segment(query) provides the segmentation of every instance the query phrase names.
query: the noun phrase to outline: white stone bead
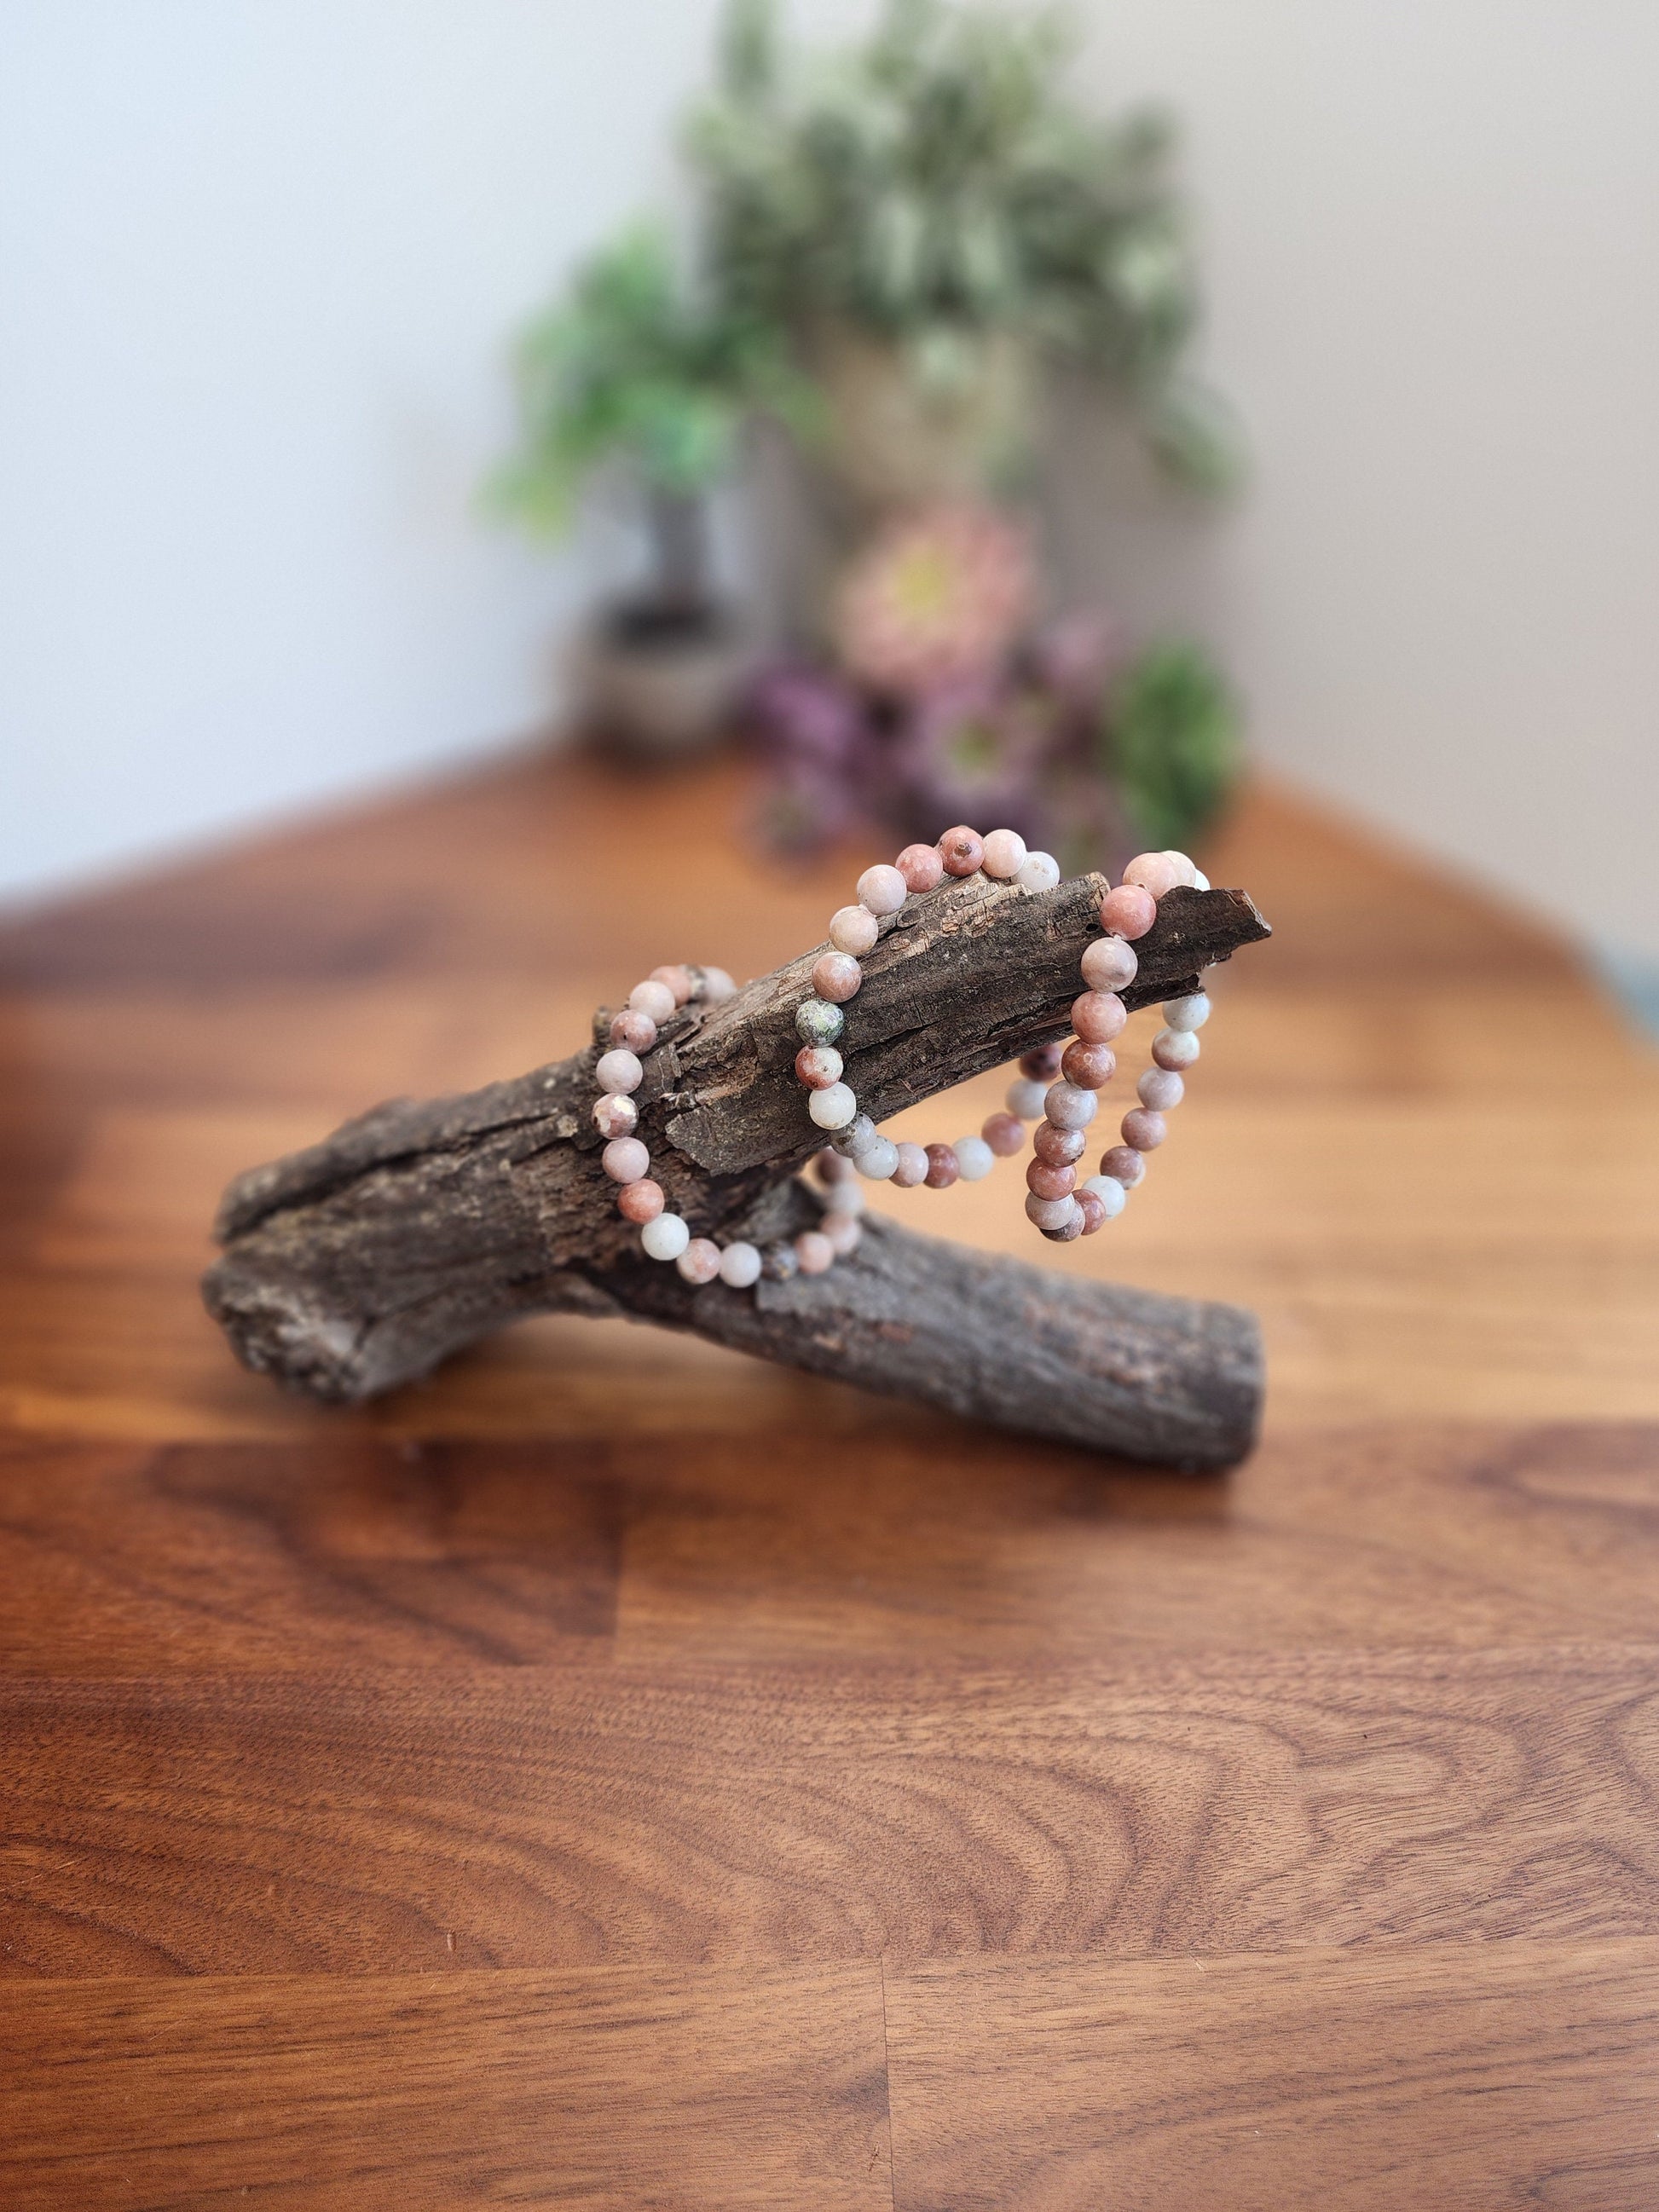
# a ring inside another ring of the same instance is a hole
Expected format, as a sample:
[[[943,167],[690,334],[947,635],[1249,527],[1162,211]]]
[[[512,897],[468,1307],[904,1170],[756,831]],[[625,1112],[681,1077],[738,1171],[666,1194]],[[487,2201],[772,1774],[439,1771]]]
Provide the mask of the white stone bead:
[[[1058,1127],[1068,1129],[1084,1128],[1095,1118],[1099,1103],[1097,1093],[1062,1080],[1050,1086],[1044,1096],[1043,1109],[1048,1119]]]
[[[1197,1031],[1206,1023],[1212,1012],[1212,1003],[1206,994],[1200,992],[1164,1003],[1162,1010],[1165,1024],[1172,1030]]]
[[[826,1194],[826,1210],[831,1212],[844,1212],[855,1215],[862,1212],[866,1205],[866,1196],[855,1180],[856,1168],[854,1162],[848,1161],[849,1180],[838,1182],[830,1187]]]
[[[702,1003],[712,1005],[722,1003],[734,996],[738,988],[728,972],[720,968],[706,966],[701,969],[701,979],[696,995]]]
[[[864,872],[858,879],[856,888],[859,902],[874,915],[886,915],[897,912],[908,895],[903,875],[891,864],[876,864]]]
[[[1210,881],[1203,872],[1194,868],[1193,887],[1202,891],[1207,891],[1212,888]]]
[[[897,1149],[894,1141],[878,1135],[874,1142],[860,1152],[855,1158],[855,1166],[860,1175],[872,1180],[887,1180],[891,1176],[898,1161]]]
[[[860,1153],[878,1139],[879,1133],[871,1116],[860,1112],[842,1129],[837,1132],[832,1140],[838,1152],[848,1159],[855,1162]]]
[[[678,1259],[690,1241],[690,1227],[682,1217],[665,1212],[646,1224],[641,1231],[641,1245],[649,1256],[660,1261],[671,1261]]]
[[[990,1173],[995,1163],[995,1156],[982,1138],[975,1134],[955,1139],[952,1148],[956,1157],[961,1179],[967,1182],[976,1182]]]
[[[629,1006],[659,1024],[665,1022],[676,1011],[677,1003],[673,991],[668,985],[653,979],[635,984],[629,994]]]
[[[720,1268],[720,1279],[728,1285],[740,1289],[750,1287],[758,1280],[762,1269],[762,1255],[758,1248],[748,1242],[738,1240],[722,1249]]]
[[[1028,1196],[1025,1206],[1028,1218],[1040,1230],[1048,1231],[1060,1227],[1068,1221],[1076,1206],[1076,1196],[1070,1194],[1055,1200],[1044,1200],[1033,1194]]]
[[[1127,1195],[1124,1184],[1114,1178],[1098,1175],[1085,1182],[1080,1188],[1095,1194],[1102,1201],[1108,1219],[1114,1218],[1122,1212]]]
[[[879,932],[876,915],[864,905],[850,905],[838,909],[831,918],[829,934],[832,944],[838,951],[859,957],[872,950],[878,940]]]
[[[631,1093],[639,1087],[643,1077],[643,1064],[634,1053],[623,1048],[617,1048],[608,1051],[599,1059],[595,1069],[595,1078],[602,1091],[612,1093]]]
[[[843,1082],[838,1082],[808,1094],[808,1113],[817,1126],[833,1130],[844,1128],[853,1122],[858,1112],[856,1096],[849,1085]]]
[[[1024,840],[1016,831],[999,827],[985,837],[981,867],[984,873],[994,879],[1006,880],[1014,878],[1028,856]]]
[[[1038,1080],[1019,1078],[1010,1085],[1005,1098],[1006,1110],[1024,1122],[1042,1120],[1045,1109],[1046,1087]]]
[[[1180,1103],[1184,1097],[1184,1082],[1181,1073],[1153,1066],[1142,1072],[1137,1085],[1137,1094],[1142,1104],[1151,1110],[1166,1113]]]
[[[1058,861],[1048,853],[1039,850],[1030,852],[1013,878],[1019,888],[1030,892],[1047,891],[1056,886],[1061,878]]]
[[[1201,1054],[1201,1041],[1194,1031],[1164,1029],[1158,1031],[1152,1041],[1152,1056],[1159,1067],[1180,1072],[1190,1067]]]

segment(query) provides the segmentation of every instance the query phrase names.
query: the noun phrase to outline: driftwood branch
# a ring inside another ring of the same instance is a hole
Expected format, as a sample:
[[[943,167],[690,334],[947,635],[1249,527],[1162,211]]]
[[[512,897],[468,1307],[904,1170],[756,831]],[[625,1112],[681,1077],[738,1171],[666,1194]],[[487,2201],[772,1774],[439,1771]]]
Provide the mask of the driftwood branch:
[[[226,1250],[204,1280],[205,1301],[246,1364],[319,1399],[352,1402],[412,1379],[479,1335],[536,1311],[622,1315],[687,1329],[768,1358],[1024,1431],[1192,1468],[1229,1464],[1249,1448],[1258,1416],[1262,1365],[1255,1319],[1241,1310],[1137,1291],[972,1252],[873,1219],[856,1254],[819,1277],[696,1289],[639,1251],[636,1234],[617,1216],[590,1112],[610,1010],[601,1010],[592,1045],[569,1060],[459,1098],[383,1104],[314,1147],[242,1175],[226,1193],[216,1231]],[[911,902],[884,923],[843,1042],[848,1079],[877,1121],[1067,1033],[1081,949],[1097,933],[1102,879],[1085,876],[1035,896],[976,877]],[[655,1176],[696,1233],[768,1243],[812,1224],[819,1200],[794,1172],[820,1144],[793,1073],[795,1013],[817,948],[714,1007],[687,1006],[665,1025],[636,1099]],[[1243,892],[1174,890],[1143,941],[1131,1007],[1192,989],[1201,969],[1269,932]],[[1011,1205],[1024,1195],[1010,1163]]]

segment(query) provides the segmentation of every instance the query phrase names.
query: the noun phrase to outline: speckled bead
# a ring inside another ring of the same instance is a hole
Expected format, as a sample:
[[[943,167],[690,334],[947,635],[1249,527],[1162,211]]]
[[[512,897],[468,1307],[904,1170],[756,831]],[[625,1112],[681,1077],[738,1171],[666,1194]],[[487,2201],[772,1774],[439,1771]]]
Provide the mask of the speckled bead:
[[[1138,1081],[1137,1094],[1142,1105],[1160,1114],[1168,1112],[1181,1103],[1184,1096],[1184,1082],[1181,1073],[1155,1066],[1144,1071]]]
[[[1201,1049],[1200,1040],[1194,1031],[1166,1029],[1157,1033],[1151,1048],[1152,1057],[1159,1068],[1179,1072],[1188,1069],[1199,1059]]]
[[[1064,1048],[1060,1042],[1051,1042],[1034,1048],[1022,1055],[1018,1063],[1019,1074],[1046,1085],[1055,1079],[1060,1073]]]
[[[822,1231],[807,1231],[798,1235],[793,1243],[801,1273],[805,1275],[817,1275],[826,1273],[833,1265],[836,1255],[835,1246]]]
[[[631,1097],[623,1094],[613,1093],[599,1097],[592,1109],[593,1121],[600,1134],[608,1139],[631,1135],[636,1127],[638,1117],[637,1109]]]
[[[1024,1126],[1016,1116],[1006,1111],[1000,1111],[989,1115],[981,1126],[981,1135],[994,1154],[1000,1158],[1013,1158],[1023,1149],[1024,1139]]]
[[[1058,1226],[1042,1232],[1047,1241],[1061,1243],[1075,1241],[1083,1232],[1083,1212],[1079,1203],[1074,1199],[1072,1202],[1073,1210]]]
[[[999,828],[990,832],[983,841],[981,866],[985,874],[995,880],[1012,880],[1027,859],[1027,848],[1024,839],[1011,829]]]
[[[929,1163],[926,1150],[919,1144],[905,1140],[896,1145],[896,1163],[890,1178],[896,1186],[902,1188],[915,1188],[926,1182]]]
[[[1074,1163],[1082,1156],[1087,1143],[1086,1131],[1080,1128],[1061,1128],[1044,1120],[1033,1134],[1033,1152],[1036,1158],[1046,1165],[1060,1166]]]
[[[969,1134],[955,1140],[951,1147],[957,1160],[959,1176],[963,1182],[977,1182],[990,1174],[996,1161],[990,1147],[980,1136]]]
[[[629,1007],[615,1015],[609,1026],[608,1037],[611,1047],[625,1048],[637,1054],[648,1051],[657,1040],[658,1030],[656,1023],[648,1016]]]
[[[845,1028],[845,1018],[839,1006],[818,998],[808,998],[796,1009],[795,1022],[797,1034],[804,1042],[811,1045],[834,1045],[841,1039]]]
[[[1127,1189],[1134,1188],[1143,1180],[1146,1173],[1146,1161],[1142,1154],[1126,1144],[1119,1144],[1109,1148],[1101,1156],[1100,1167],[1102,1176],[1116,1181]]]
[[[1027,1166],[1026,1179],[1028,1190],[1039,1198],[1047,1200],[1054,1200],[1071,1194],[1075,1189],[1078,1179],[1076,1167],[1072,1164],[1050,1165],[1035,1158]]]
[[[624,1048],[614,1048],[599,1057],[594,1068],[595,1079],[603,1092],[630,1093],[638,1088],[643,1078],[643,1065],[636,1054]]]
[[[818,1127],[833,1131],[844,1130],[851,1126],[858,1114],[856,1096],[845,1082],[837,1081],[809,1093],[807,1103],[810,1116]]]
[[[831,918],[829,933],[832,945],[839,951],[856,957],[870,951],[878,941],[879,932],[876,915],[864,905],[850,905],[838,909]]]
[[[1084,1128],[1095,1118],[1098,1105],[1097,1097],[1092,1091],[1080,1088],[1063,1080],[1051,1086],[1045,1095],[1044,1109],[1049,1121],[1060,1127]]]
[[[659,966],[651,971],[650,980],[663,983],[672,992],[677,1007],[689,1003],[694,995],[694,981],[689,968],[684,964],[667,964]]]
[[[890,1179],[897,1163],[897,1147],[891,1140],[878,1133],[873,1141],[856,1154],[854,1164],[859,1175],[869,1180],[884,1181]]]
[[[1028,1195],[1025,1204],[1026,1215],[1038,1229],[1046,1232],[1068,1219],[1076,1208],[1073,1196],[1066,1195],[1053,1200],[1044,1200],[1032,1194]]]
[[[645,1014],[659,1025],[676,1012],[676,1002],[673,992],[665,983],[656,980],[647,980],[635,985],[629,994],[629,1005],[634,1010]]]
[[[662,1212],[646,1224],[641,1231],[641,1243],[649,1256],[661,1261],[676,1261],[690,1243],[690,1227],[682,1218],[672,1213]]]
[[[855,996],[862,983],[862,972],[857,959],[847,953],[833,951],[820,956],[811,972],[812,988],[820,1000],[842,1005]]]
[[[742,1289],[751,1287],[759,1279],[762,1267],[762,1255],[759,1249],[750,1243],[740,1240],[726,1246],[720,1255],[720,1279],[730,1287]]]
[[[793,1279],[799,1271],[799,1259],[792,1243],[780,1243],[768,1247],[763,1254],[762,1273],[765,1280],[787,1281]]]
[[[654,1219],[663,1212],[666,1201],[662,1188],[653,1179],[644,1178],[628,1183],[619,1191],[617,1200],[617,1209],[624,1218],[637,1225],[642,1225]]]
[[[1084,992],[1073,1001],[1071,1010],[1072,1024],[1079,1039],[1087,1044],[1109,1043],[1120,1035],[1127,1024],[1127,1015],[1122,1000],[1115,993],[1093,990]]]
[[[1104,1224],[1109,1217],[1103,1203],[1095,1193],[1086,1189],[1077,1193],[1077,1201],[1081,1218],[1081,1235],[1087,1236],[1094,1234]]]
[[[1143,888],[1155,902],[1161,899],[1183,878],[1176,857],[1164,853],[1140,854],[1130,861],[1124,871],[1123,883]],[[1190,872],[1191,863],[1188,862],[1185,866]]]
[[[958,825],[946,831],[937,843],[945,872],[956,878],[964,878],[978,872],[982,862],[984,848],[982,840],[975,831],[965,825]]]
[[[1063,1054],[1060,1071],[1065,1079],[1075,1086],[1097,1091],[1107,1085],[1115,1073],[1116,1057],[1109,1044],[1074,1041]]]
[[[1162,1011],[1165,1024],[1172,1030],[1189,1032],[1201,1029],[1207,1021],[1212,1010],[1211,1001],[1206,993],[1200,992],[1164,1003]]]
[[[1041,1081],[1022,1078],[1011,1084],[1006,1094],[1005,1103],[1006,1111],[1024,1122],[1039,1120],[1044,1112],[1045,1086]]]
[[[1138,972],[1138,956],[1132,946],[1121,938],[1109,936],[1092,940],[1081,956],[1080,967],[1083,980],[1091,989],[1102,992],[1120,992],[1133,982]]]
[[[1103,1175],[1089,1179],[1083,1186],[1079,1194],[1080,1200],[1085,1194],[1093,1196],[1103,1206],[1106,1219],[1115,1218],[1121,1213],[1127,1202],[1127,1189],[1122,1180]]]
[[[638,1182],[648,1174],[650,1157],[647,1146],[636,1137],[629,1136],[613,1139],[604,1147],[600,1162],[606,1176],[617,1184],[625,1185]]]
[[[879,1133],[872,1118],[866,1113],[860,1112],[846,1127],[837,1133],[832,1140],[836,1149],[854,1162],[861,1152],[876,1140]]]
[[[1110,933],[1132,940],[1143,937],[1151,930],[1157,918],[1157,904],[1151,894],[1140,886],[1125,883],[1110,890],[1101,902],[1100,918],[1103,927]]]
[[[958,1179],[959,1167],[953,1147],[947,1144],[933,1143],[925,1147],[928,1161],[928,1169],[925,1180],[927,1187],[937,1190],[951,1187]]]
[[[830,1243],[836,1256],[848,1257],[857,1247],[862,1237],[862,1224],[857,1215],[832,1210],[823,1217],[821,1232]]]
[[[884,916],[896,913],[903,904],[908,892],[903,875],[897,867],[888,864],[875,864],[863,872],[855,886],[858,900],[872,915]]]
[[[1161,1113],[1142,1107],[1130,1109],[1124,1116],[1121,1127],[1121,1133],[1124,1142],[1138,1152],[1144,1153],[1156,1149],[1165,1141],[1168,1133],[1167,1122]]]
[[[795,1057],[795,1073],[804,1087],[812,1091],[825,1089],[839,1081],[843,1069],[842,1055],[832,1047],[803,1047]]]
[[[692,1238],[676,1259],[677,1270],[685,1280],[699,1285],[712,1282],[719,1275],[721,1261],[720,1249],[711,1240],[705,1238]]]
[[[1054,889],[1061,878],[1059,863],[1051,854],[1039,850],[1028,853],[1025,860],[1015,874],[1014,881],[1020,889],[1030,893],[1045,891]]]
[[[896,866],[909,892],[921,895],[938,887],[944,873],[944,862],[938,847],[914,843],[908,846],[897,855]]]

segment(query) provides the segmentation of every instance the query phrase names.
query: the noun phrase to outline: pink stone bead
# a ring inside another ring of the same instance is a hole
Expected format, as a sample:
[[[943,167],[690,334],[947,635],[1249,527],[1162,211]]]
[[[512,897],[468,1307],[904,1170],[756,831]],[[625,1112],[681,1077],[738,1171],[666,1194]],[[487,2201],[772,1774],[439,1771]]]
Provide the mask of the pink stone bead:
[[[868,952],[877,943],[879,933],[876,913],[863,905],[850,905],[838,909],[831,918],[829,933],[832,945],[842,952],[857,957]]]
[[[1058,1042],[1036,1048],[1022,1055],[1018,1064],[1022,1076],[1048,1085],[1060,1074],[1064,1048]]]
[[[1120,1130],[1124,1142],[1138,1152],[1144,1153],[1157,1148],[1164,1142],[1168,1133],[1167,1122],[1161,1113],[1145,1108],[1136,1108],[1129,1110],[1123,1117]]]
[[[896,913],[903,904],[908,890],[904,877],[896,866],[884,863],[872,865],[860,874],[855,887],[859,902],[874,915],[885,915]]]
[[[694,995],[694,982],[689,969],[684,964],[659,965],[652,970],[650,980],[662,982],[672,990],[677,1007],[688,1004]]]
[[[626,1048],[614,1048],[599,1058],[594,1070],[595,1079],[603,1091],[629,1093],[637,1089],[642,1080],[643,1066],[638,1056]]]
[[[1103,1155],[1100,1163],[1100,1174],[1124,1184],[1126,1188],[1133,1188],[1143,1180],[1146,1173],[1146,1161],[1141,1153],[1127,1145],[1121,1144],[1109,1148]]]
[[[1175,870],[1175,886],[1197,888],[1200,872],[1192,860],[1185,854],[1172,848],[1164,852],[1160,857]]]
[[[665,1200],[663,1190],[655,1181],[647,1178],[629,1183],[619,1191],[617,1202],[618,1210],[626,1220],[641,1226],[663,1212]]]
[[[699,1285],[712,1282],[719,1275],[721,1255],[719,1246],[708,1238],[692,1238],[674,1261],[678,1272],[684,1279]]]
[[[977,873],[982,863],[984,845],[978,833],[965,825],[958,825],[945,832],[937,843],[945,872],[955,878],[964,878]]]
[[[856,1249],[862,1234],[862,1223],[855,1214],[831,1212],[824,1215],[820,1232],[828,1241],[837,1256],[847,1257]]]
[[[1142,1105],[1158,1113],[1165,1113],[1180,1103],[1184,1097],[1184,1080],[1180,1073],[1156,1067],[1144,1071],[1137,1084],[1137,1093]]]
[[[927,1151],[920,1144],[906,1141],[896,1144],[897,1163],[890,1180],[899,1188],[915,1188],[927,1182],[930,1165]]]
[[[1103,927],[1109,933],[1127,939],[1139,939],[1150,931],[1157,919],[1157,903],[1152,895],[1139,885],[1124,883],[1109,891],[1101,902],[1100,917]]]
[[[1147,891],[1155,902],[1164,897],[1181,879],[1180,871],[1168,853],[1142,854],[1128,863],[1123,873],[1123,883],[1137,885]]]
[[[593,1121],[601,1135],[608,1139],[631,1135],[637,1124],[637,1110],[631,1097],[623,1094],[607,1094],[596,1101],[592,1109]]]
[[[944,874],[944,863],[938,848],[913,842],[897,855],[896,865],[910,893],[925,893],[937,887]]]
[[[997,880],[1008,880],[1015,876],[1027,857],[1026,842],[1015,831],[1000,827],[989,833],[983,841],[982,870],[989,877]]]
[[[1095,1234],[1109,1218],[1104,1203],[1095,1193],[1085,1189],[1077,1194],[1077,1201],[1082,1218],[1081,1235],[1087,1236]]]
[[[989,1115],[981,1126],[981,1135],[994,1154],[1002,1158],[1014,1157],[1024,1148],[1024,1126],[1014,1116],[1002,1110]]]
[[[1032,1147],[1035,1158],[1047,1166],[1070,1165],[1080,1158],[1086,1146],[1086,1133],[1082,1129],[1060,1128],[1044,1120],[1034,1132]]]
[[[610,1025],[608,1035],[611,1047],[626,1048],[637,1055],[648,1051],[657,1040],[657,1024],[648,1016],[630,1008],[616,1014]]]
[[[1080,994],[1073,1003],[1071,1016],[1074,1030],[1080,1040],[1087,1044],[1108,1044],[1121,1033],[1128,1017],[1124,1004],[1115,993],[1093,990]]]
[[[677,1004],[672,990],[661,981],[652,979],[636,984],[629,994],[629,1004],[631,1008],[649,1016],[658,1025],[667,1020],[676,1010]]]
[[[1166,1029],[1157,1033],[1151,1048],[1152,1057],[1158,1067],[1180,1073],[1191,1066],[1200,1056],[1202,1044],[1194,1031]]]
[[[830,1047],[805,1047],[797,1054],[794,1065],[797,1076],[805,1087],[812,1090],[823,1090],[840,1080],[844,1065],[840,1052]]]
[[[605,1146],[600,1158],[605,1173],[617,1183],[625,1185],[635,1182],[647,1176],[650,1164],[650,1155],[645,1144],[636,1137],[623,1137],[612,1140]]]
[[[950,1187],[958,1179],[959,1167],[953,1147],[948,1144],[934,1143],[925,1147],[929,1166],[925,1180],[927,1187],[933,1189],[943,1189]]]
[[[1035,1158],[1027,1167],[1026,1175],[1028,1190],[1042,1200],[1057,1200],[1073,1193],[1077,1182],[1077,1169],[1073,1164],[1049,1165]]]
[[[793,1247],[802,1274],[813,1275],[823,1273],[832,1267],[836,1255],[835,1245],[826,1233],[817,1231],[809,1231],[800,1234],[793,1240]]]
[[[1133,981],[1138,970],[1138,956],[1132,946],[1121,937],[1108,936],[1091,941],[1081,957],[1080,965],[1083,979],[1092,989],[1102,992],[1120,992]]]
[[[696,988],[695,994],[702,1002],[711,1006],[722,1003],[736,995],[737,985],[728,972],[719,967],[703,965],[696,970],[694,978]]]
[[[1071,1202],[1072,1211],[1057,1226],[1044,1230],[1042,1233],[1048,1241],[1063,1243],[1075,1241],[1083,1232],[1084,1215],[1080,1202],[1073,1199]]]
[[[1066,1128],[1085,1128],[1094,1118],[1097,1109],[1098,1102],[1095,1093],[1062,1080],[1051,1086],[1045,1096],[1044,1104],[1047,1119],[1057,1127]]]
[[[835,1004],[845,1003],[854,996],[861,985],[862,975],[857,959],[844,952],[832,951],[820,957],[811,970],[811,982],[814,992],[819,998]]]
[[[1025,1205],[1026,1214],[1035,1225],[1044,1231],[1058,1227],[1071,1217],[1076,1207],[1075,1197],[1068,1195],[1054,1200],[1042,1200],[1034,1194],[1028,1196]]]
[[[1111,1080],[1116,1067],[1116,1056],[1109,1044],[1077,1041],[1069,1046],[1062,1057],[1061,1072],[1066,1080],[1079,1088],[1098,1091]]]
[[[823,1182],[830,1187],[856,1182],[857,1172],[853,1160],[827,1147],[817,1154],[816,1163],[817,1173]]]

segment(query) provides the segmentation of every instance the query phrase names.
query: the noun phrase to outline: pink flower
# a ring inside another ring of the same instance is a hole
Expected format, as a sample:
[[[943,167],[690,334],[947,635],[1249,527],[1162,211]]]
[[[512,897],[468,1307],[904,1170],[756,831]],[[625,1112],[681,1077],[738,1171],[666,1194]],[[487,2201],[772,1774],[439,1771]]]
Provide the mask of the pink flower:
[[[970,680],[991,669],[1005,652],[1030,606],[1034,584],[1027,533],[988,508],[952,505],[927,510],[890,526],[854,563],[842,583],[834,632],[844,663],[857,678],[882,691],[909,696]]]

